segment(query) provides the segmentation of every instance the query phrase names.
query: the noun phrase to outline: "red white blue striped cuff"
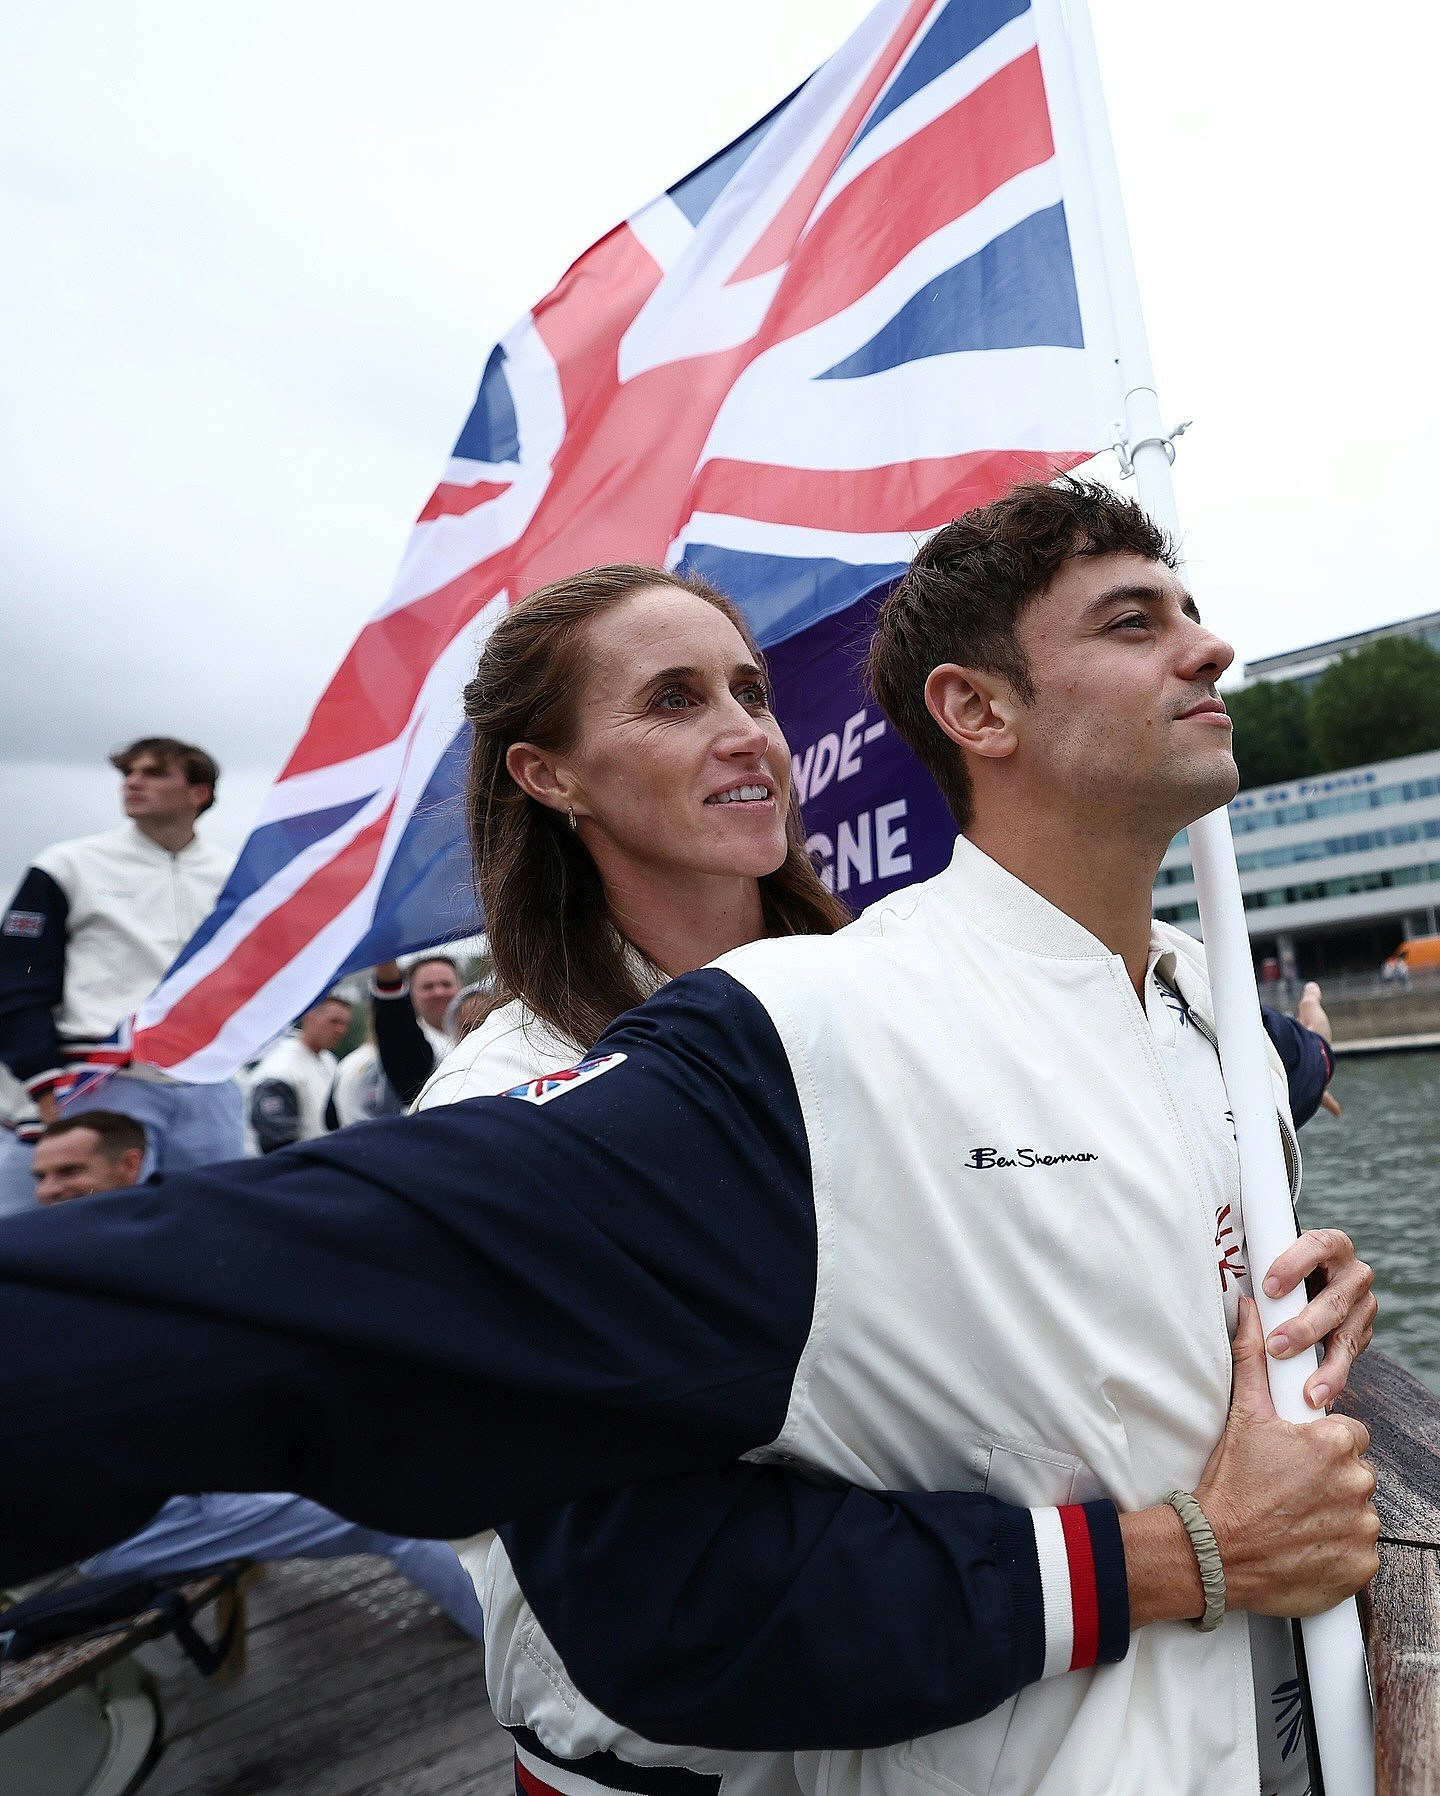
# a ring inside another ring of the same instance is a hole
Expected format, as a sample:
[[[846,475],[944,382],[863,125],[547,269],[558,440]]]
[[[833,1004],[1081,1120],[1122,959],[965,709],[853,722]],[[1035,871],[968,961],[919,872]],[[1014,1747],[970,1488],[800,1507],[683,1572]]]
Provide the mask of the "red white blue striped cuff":
[[[28,1095],[34,1099],[51,1090],[64,1076],[64,1068],[54,1067],[30,1076],[23,1081],[24,1087]]]
[[[1044,1649],[1043,1678],[1123,1658],[1128,1648],[1129,1622],[1128,1590],[1117,1513],[1109,1502],[1031,1510],[1043,1606]]]

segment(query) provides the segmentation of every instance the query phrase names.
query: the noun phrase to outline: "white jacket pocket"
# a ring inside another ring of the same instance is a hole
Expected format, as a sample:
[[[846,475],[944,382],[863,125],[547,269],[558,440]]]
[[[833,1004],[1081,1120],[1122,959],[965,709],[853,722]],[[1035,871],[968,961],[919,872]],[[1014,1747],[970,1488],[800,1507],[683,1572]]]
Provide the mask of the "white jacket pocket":
[[[1024,1447],[996,1444],[991,1446],[984,1485],[985,1493],[1006,1502],[1028,1508],[1055,1507],[1073,1502],[1081,1468],[1080,1462],[1072,1456]]]

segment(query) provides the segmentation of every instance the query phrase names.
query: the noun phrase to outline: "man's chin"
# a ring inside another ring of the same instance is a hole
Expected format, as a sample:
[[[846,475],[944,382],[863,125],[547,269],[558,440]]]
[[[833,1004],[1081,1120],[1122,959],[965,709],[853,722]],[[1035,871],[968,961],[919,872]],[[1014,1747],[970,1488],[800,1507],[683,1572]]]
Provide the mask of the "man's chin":
[[[1216,757],[1209,767],[1192,769],[1192,777],[1186,782],[1185,807],[1188,814],[1182,827],[1187,827],[1198,819],[1226,806],[1234,799],[1240,789],[1240,776],[1233,756],[1228,753]]]

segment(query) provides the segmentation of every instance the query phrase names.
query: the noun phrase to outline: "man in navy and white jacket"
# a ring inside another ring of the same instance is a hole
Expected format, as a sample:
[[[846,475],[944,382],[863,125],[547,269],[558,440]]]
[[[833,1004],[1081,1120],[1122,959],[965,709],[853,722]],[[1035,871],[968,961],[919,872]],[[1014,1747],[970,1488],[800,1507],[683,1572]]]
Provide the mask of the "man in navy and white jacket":
[[[952,867],[831,939],[759,943],[673,985],[615,1025],[573,1074],[183,1179],[0,1230],[0,1438],[7,1443],[0,1579],[41,1568],[135,1526],[174,1489],[292,1488],[377,1527],[457,1536],[502,1519],[527,1594],[574,1669],[562,1576],[544,1597],[546,1562],[582,1578],[625,1498],[541,1516],[539,1505],[669,1473],[669,1500],[721,1478],[736,1513],[775,1498],[778,1466],[801,1467],[756,1573],[772,1592],[695,1695],[692,1740],[817,1749],[794,1762],[802,1787],[844,1792],[1254,1790],[1260,1783],[1249,1617],[1325,1608],[1372,1575],[1376,1529],[1359,1425],[1335,1418],[1296,1430],[1267,1412],[1258,1325],[1237,1303],[1248,1274],[1200,951],[1148,919],[1152,875],[1173,832],[1233,794],[1236,773],[1214,686],[1230,652],[1201,626],[1162,541],[1123,501],[1074,485],[1059,506],[1036,488],[940,533],[886,609],[874,668],[883,704],[944,785],[964,831]],[[1344,1321],[1310,1387],[1339,1385],[1374,1313],[1349,1244],[1306,1238],[1277,1270],[1290,1286],[1328,1259],[1332,1285],[1289,1330],[1292,1352]],[[1205,1607],[1194,1553],[1165,1492],[1195,1489],[1219,1540],[1231,1613],[1213,1634],[1176,1626]],[[827,1668],[846,1705],[766,1706],[759,1676],[751,1723],[724,1708],[749,1663],[782,1687]]]
[[[234,859],[196,833],[196,821],[213,805],[219,769],[205,750],[171,737],[145,737],[114,753],[110,762],[122,776],[121,801],[127,822],[117,829],[51,846],[35,856],[0,923],[0,1059],[24,1085],[44,1123],[54,1119],[57,1089],[79,1065],[124,1063],[109,1039],[154,987],[213,906]],[[203,1086],[178,1083],[155,1069],[128,1062],[101,1087],[70,1102],[70,1114],[94,1105],[129,1114],[144,1126],[151,1146],[147,1170],[176,1171],[243,1152],[240,1092],[234,1082]]]

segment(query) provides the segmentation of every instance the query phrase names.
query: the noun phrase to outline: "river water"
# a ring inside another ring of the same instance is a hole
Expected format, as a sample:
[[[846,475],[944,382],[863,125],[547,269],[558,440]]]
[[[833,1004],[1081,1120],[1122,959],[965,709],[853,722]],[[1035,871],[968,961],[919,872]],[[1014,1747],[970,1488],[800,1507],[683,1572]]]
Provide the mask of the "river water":
[[[1300,1212],[1307,1225],[1327,1224],[1345,1228],[1374,1269],[1380,1308],[1375,1344],[1440,1394],[1440,1050],[1407,1054],[1340,1057],[1332,1089],[1345,1114],[1338,1120],[1321,1111],[1299,1136],[1305,1168]]]

